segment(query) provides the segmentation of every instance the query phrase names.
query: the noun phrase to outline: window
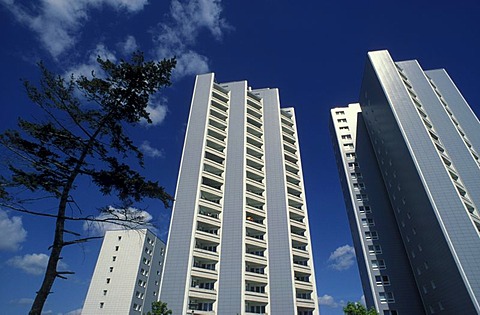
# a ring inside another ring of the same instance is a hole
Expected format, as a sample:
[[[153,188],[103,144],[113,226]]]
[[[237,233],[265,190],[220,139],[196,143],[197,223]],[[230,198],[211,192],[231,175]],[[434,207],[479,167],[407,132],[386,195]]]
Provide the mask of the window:
[[[379,276],[375,276],[376,284],[379,285],[387,286],[390,285],[390,281],[388,276],[384,275],[377,275]]]
[[[371,210],[370,206],[359,206],[359,212],[362,213],[371,213]]]
[[[343,118],[341,119],[337,119],[337,122],[342,123],[346,123],[347,121],[347,119]]]
[[[347,143],[343,145],[345,149],[354,149],[354,147],[353,143]]]
[[[107,294],[107,290],[103,290],[103,295],[106,296]]]
[[[119,250],[119,246],[115,246],[115,251],[118,251]]]
[[[374,269],[385,269],[386,267],[385,263],[383,259],[378,259],[380,260],[372,260],[371,262],[373,270]]]
[[[118,257],[114,256],[112,257],[112,261],[116,261],[116,258]]]
[[[343,135],[342,134],[341,139],[345,140],[350,139],[348,140],[352,139],[352,136],[349,134],[345,134],[347,135]]]
[[[358,172],[352,172],[351,175],[352,178],[355,179],[359,179],[363,178],[363,177],[362,173]]]
[[[436,285],[435,285],[434,281],[431,281],[431,283],[432,289],[436,289]]]
[[[109,272],[113,272],[113,269],[115,268],[111,267],[109,268]]]
[[[379,292],[380,300],[381,303],[391,303],[395,302],[393,294],[393,292]]]
[[[109,278],[107,278],[106,281],[107,284],[109,284],[111,279]]]
[[[427,261],[425,261],[424,264],[425,269],[428,270],[429,269],[429,265]]]
[[[338,115],[345,115],[345,112],[343,111],[336,111],[335,114]]]
[[[356,199],[359,201],[368,201],[368,197],[367,194],[356,194]]]
[[[356,154],[355,156],[355,153],[346,153],[346,157],[349,159],[351,159],[355,158]]]
[[[368,250],[370,254],[381,254],[382,252],[381,246],[379,245],[368,245]]]
[[[375,224],[374,220],[370,218],[362,218],[361,221],[362,221],[362,225],[363,227],[374,226]]]
[[[118,236],[118,241],[121,241],[122,237],[123,236]]]
[[[353,183],[353,185],[354,189],[358,190],[361,189],[365,189],[365,184],[363,183]]]
[[[378,233],[375,231],[365,231],[365,236],[367,240],[377,240],[378,238]]]
[[[348,166],[350,169],[354,169],[359,167],[358,163],[354,162],[350,162],[349,161]]]
[[[100,303],[99,307],[102,308],[104,307],[104,302],[100,302]]]
[[[343,130],[349,130],[349,127],[347,126],[342,126],[338,129]]]

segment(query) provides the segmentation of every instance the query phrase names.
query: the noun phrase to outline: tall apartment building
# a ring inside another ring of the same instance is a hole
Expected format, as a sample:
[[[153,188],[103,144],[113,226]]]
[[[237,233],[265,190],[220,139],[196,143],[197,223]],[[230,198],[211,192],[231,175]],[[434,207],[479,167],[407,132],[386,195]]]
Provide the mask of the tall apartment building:
[[[299,149],[294,112],[292,108],[280,109],[278,89],[251,90],[245,81],[220,84],[215,83],[213,74],[197,75],[191,106],[169,235],[161,288],[160,300],[167,303],[174,314],[300,314],[318,314],[317,296]]]
[[[345,108],[331,109],[332,120],[331,127],[336,157],[367,305],[376,307],[382,314],[480,314],[480,218],[479,214],[480,202],[480,123],[444,69],[424,71],[416,61],[394,62],[387,51],[376,51],[368,54],[360,96],[360,104],[352,104]]]
[[[83,308],[82,315],[114,314],[128,314],[132,315],[143,314],[151,310],[151,303],[158,300],[160,282],[164,256],[165,244],[147,229],[131,230],[107,231],[105,235],[94,272]]]

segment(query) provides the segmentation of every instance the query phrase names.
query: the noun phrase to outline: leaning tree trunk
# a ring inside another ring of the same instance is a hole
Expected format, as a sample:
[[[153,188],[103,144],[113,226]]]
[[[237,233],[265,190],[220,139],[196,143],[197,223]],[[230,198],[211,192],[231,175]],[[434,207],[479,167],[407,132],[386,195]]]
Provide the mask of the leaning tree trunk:
[[[111,112],[103,117],[94,133],[90,137],[89,141],[85,146],[72,172],[65,185],[61,195],[57,214],[54,240],[51,248],[52,248],[44,278],[40,289],[37,294],[30,310],[29,315],[41,315],[45,303],[48,296],[51,292],[52,287],[56,277],[62,277],[57,270],[58,263],[61,258],[61,252],[65,244],[64,239],[65,213],[68,200],[73,184],[81,169],[84,163],[88,153],[95,143],[97,137],[105,126],[106,122],[110,117]]]

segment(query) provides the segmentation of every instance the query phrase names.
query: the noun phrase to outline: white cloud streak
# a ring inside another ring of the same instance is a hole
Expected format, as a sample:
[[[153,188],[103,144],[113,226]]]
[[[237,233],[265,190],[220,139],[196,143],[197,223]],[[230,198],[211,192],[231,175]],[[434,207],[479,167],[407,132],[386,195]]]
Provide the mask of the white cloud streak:
[[[342,307],[346,304],[345,303],[343,300],[337,301],[332,296],[325,294],[325,295],[318,297],[318,301],[319,305],[327,306],[328,307],[333,308]]]
[[[66,313],[63,315],[81,315],[82,312],[82,308],[79,308],[81,309],[77,309]],[[60,313],[59,315],[61,315]]]
[[[55,59],[72,47],[77,41],[81,33],[81,28],[89,18],[89,11],[92,9],[99,9],[103,6],[109,6],[119,11],[126,11],[130,13],[134,13],[142,10],[149,0],[77,0],[73,1],[65,0],[42,0],[37,4],[27,7],[18,1],[12,0],[0,0],[7,9],[13,14],[17,21],[31,29],[37,36],[42,45],[51,55]]]
[[[160,150],[155,148],[150,145],[149,141],[142,141],[144,142],[140,145],[140,149],[146,156],[154,158],[161,157],[163,156],[163,152]]]
[[[231,28],[226,21],[221,15],[223,9],[220,0],[190,0],[186,1],[172,0],[170,8],[170,14],[172,19],[172,23],[163,23],[159,24],[157,32],[154,37],[154,42],[156,45],[157,56],[159,59],[177,56],[177,66],[173,74],[174,78],[180,78],[187,75],[209,72],[208,62],[208,58],[190,49],[196,42],[199,33],[203,30],[207,30],[217,40],[221,39],[225,31]]]
[[[115,230],[121,230],[141,228],[148,228],[153,231],[157,231],[150,224],[153,218],[151,214],[146,211],[136,209],[131,207],[127,209],[118,209],[111,206],[109,208],[109,212],[102,213],[94,218],[104,222],[84,222],[83,229],[91,235],[104,235],[106,231]],[[121,225],[113,223],[114,222],[122,223]]]
[[[336,270],[340,271],[345,270],[351,267],[355,262],[355,251],[353,247],[349,245],[346,245],[339,247],[333,252],[331,254],[328,260],[330,267]]]
[[[10,304],[27,305],[31,305],[33,303],[34,299],[30,298],[20,298],[18,299],[12,300],[9,302]]]
[[[97,76],[102,77],[104,74],[97,61],[97,58],[100,57],[105,60],[107,59],[113,62],[117,62],[117,58],[114,53],[115,52],[110,51],[103,43],[99,43],[95,48],[88,53],[88,59],[86,63],[76,65],[67,70],[64,76],[65,77],[69,78],[72,73],[78,79],[82,75],[88,78],[92,78],[92,72]]]
[[[15,251],[20,249],[22,244],[26,239],[27,235],[27,231],[23,227],[22,217],[15,216],[9,217],[7,212],[0,209],[0,231],[2,231],[2,237],[0,237],[0,250],[11,251]]]
[[[35,275],[39,275],[43,274],[47,266],[49,256],[45,254],[41,253],[42,254],[27,254],[23,256],[16,256],[8,260],[7,264],[13,267],[21,270],[29,274]],[[67,265],[61,261],[58,262],[59,269],[63,269],[67,268]]]
[[[138,46],[135,37],[131,35],[128,35],[125,39],[125,41],[119,43],[118,45],[120,49],[123,53],[125,55],[129,55],[131,54],[138,49]]]

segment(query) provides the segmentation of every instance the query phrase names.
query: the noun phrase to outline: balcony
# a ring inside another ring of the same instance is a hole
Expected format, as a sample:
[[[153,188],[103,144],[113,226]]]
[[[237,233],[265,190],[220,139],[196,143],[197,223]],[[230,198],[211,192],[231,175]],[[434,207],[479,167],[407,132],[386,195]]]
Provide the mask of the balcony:
[[[227,112],[228,110],[228,106],[227,102],[219,99],[218,97],[212,96],[211,103],[211,105],[222,111]]]
[[[223,111],[219,109],[212,106],[211,108],[210,106],[210,117],[215,117],[222,121],[226,121],[228,117],[226,113]]]
[[[306,236],[299,235],[297,234],[291,233],[291,237],[292,241],[294,241],[305,244],[308,244],[308,241]]]
[[[284,149],[285,151],[289,151],[291,153],[295,155],[297,152],[297,148],[295,146],[288,142],[284,142]]]
[[[291,214],[292,217],[292,214],[295,215],[304,217],[305,215],[304,211],[302,210],[304,209],[293,207],[289,207],[289,211]]]
[[[294,136],[287,133],[282,133],[282,139],[284,140],[284,144],[290,145],[294,147],[295,149],[296,140]]]
[[[208,135],[218,140],[217,144],[218,143],[222,144],[220,145],[225,145],[225,142],[226,136],[225,132],[213,126],[208,126],[207,132],[207,136]]]
[[[286,168],[287,171],[294,175],[298,175],[299,171],[299,166],[295,163],[292,162],[288,160],[285,160],[285,164]]]
[[[261,121],[262,117],[262,115],[261,111],[258,110],[253,108],[252,107],[247,105],[246,110],[247,108],[247,115],[251,115],[257,118]]]
[[[288,127],[284,125],[282,125],[282,130],[283,132],[288,134],[293,137],[294,137],[294,135],[295,133],[293,128],[292,127]]]
[[[264,153],[263,154],[263,149],[257,147],[252,144],[247,142],[246,145],[247,151],[246,149],[247,155],[247,156],[249,155],[257,158],[260,159],[263,157]]]
[[[217,164],[213,164],[216,165],[217,165],[223,169],[224,162],[225,160],[225,156],[224,154],[212,149],[208,147],[206,147],[205,150],[205,159],[206,159]]]
[[[296,248],[292,248],[292,253],[296,256],[303,258],[308,259],[310,258],[309,253],[305,250],[301,250]]]
[[[197,221],[200,223],[209,225],[213,227],[220,228],[221,222],[219,218],[217,213],[213,213],[206,212],[200,208],[199,210],[199,214],[197,218]]]
[[[226,146],[224,142],[217,139],[209,135],[207,135],[206,140],[206,146],[215,150],[223,155],[225,154],[225,150]]]
[[[258,110],[261,110],[262,108],[262,106],[261,99],[253,94],[249,92],[247,92],[247,105],[248,105],[252,106]]]
[[[206,279],[214,280],[216,281],[218,277],[218,272],[214,269],[210,269],[201,267],[206,265],[201,263],[195,264],[195,262],[193,268],[192,266],[192,271],[191,273],[192,277],[200,277]]]
[[[215,128],[224,132],[226,132],[227,126],[226,121],[219,119],[218,118],[214,116],[210,116],[209,119],[209,125],[215,127]]]
[[[218,163],[212,163],[211,160],[206,160],[205,158],[204,162],[204,166],[203,171],[207,173],[215,179],[219,181],[223,181],[223,177],[222,176],[224,171],[223,168],[219,167]]]
[[[288,195],[289,205],[296,207],[304,205],[302,204],[304,203],[302,198],[289,194]]]
[[[247,138],[247,143],[252,145],[256,147],[259,151],[263,152],[263,143],[256,138],[252,137],[248,134],[247,135],[246,140]]]
[[[267,245],[266,246],[266,241],[262,239],[258,239],[247,235],[245,239],[246,244],[249,245],[264,249],[262,250],[265,250]]]
[[[247,135],[249,135],[253,137],[257,140],[262,142],[263,144],[263,134],[260,130],[259,132],[259,128],[252,128],[249,124],[247,127]]]
[[[285,159],[286,160],[295,164],[297,164],[299,159],[296,155],[291,153],[292,152],[286,151],[284,151],[284,155]]]
[[[222,195],[220,191],[209,187],[204,185],[201,185],[200,198],[201,199],[210,203],[211,204],[216,204],[220,205],[220,200],[222,199]]]

